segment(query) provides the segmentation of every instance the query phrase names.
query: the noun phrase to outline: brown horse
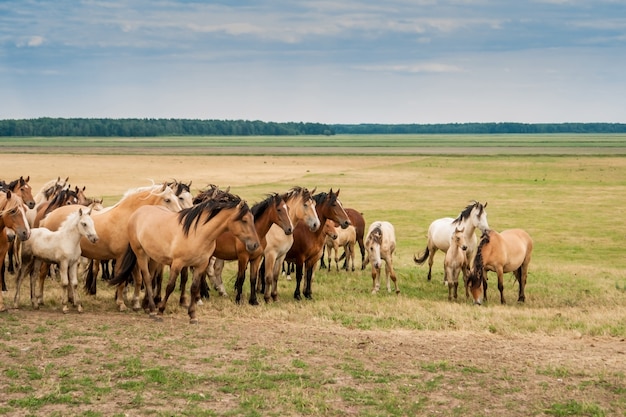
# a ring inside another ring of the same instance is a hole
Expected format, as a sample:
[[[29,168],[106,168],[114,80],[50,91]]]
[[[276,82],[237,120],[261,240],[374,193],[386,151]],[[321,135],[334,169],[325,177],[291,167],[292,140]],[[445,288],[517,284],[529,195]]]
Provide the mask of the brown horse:
[[[487,230],[482,234],[475,257],[473,267],[468,277],[467,285],[476,305],[478,305],[487,300],[487,271],[493,271],[497,273],[498,281],[498,288],[500,292],[501,304],[505,304],[505,299],[503,293],[503,273],[512,272],[519,284],[519,293],[518,302],[525,302],[525,287],[527,279],[528,268],[531,258],[534,243],[528,233],[521,229],[509,229],[499,233],[493,230]]]
[[[112,286],[125,282],[135,268],[139,268],[141,277],[139,284],[144,283],[151,316],[156,314],[152,289],[152,278],[150,272],[150,261],[170,266],[170,275],[164,299],[158,304],[159,315],[163,314],[169,297],[174,289],[180,270],[185,267],[192,267],[194,271],[191,289],[191,299],[188,311],[192,325],[197,323],[196,306],[199,295],[201,274],[206,270],[215,247],[217,237],[228,230],[245,244],[246,251],[253,253],[261,246],[254,225],[254,219],[247,203],[237,196],[226,193],[215,199],[210,199],[174,214],[162,208],[148,206],[137,209],[129,218],[128,227],[129,244],[126,253],[119,265],[119,271],[111,281]]]
[[[303,268],[306,272],[305,282],[303,294],[307,299],[312,299],[312,292],[311,285],[314,269],[322,254],[325,240],[325,236],[324,229],[320,227],[316,231],[312,231],[305,226],[299,224],[294,231],[294,240],[293,244],[287,253],[285,259],[290,262],[294,262],[296,269],[296,287],[294,293],[294,299],[301,300],[300,286],[303,276]],[[331,189],[329,193],[322,192],[312,197],[316,203],[315,209],[321,223],[324,224],[327,219],[331,219],[338,223],[342,228],[346,228],[350,225],[350,221],[339,199],[339,189],[335,194]]]
[[[10,242],[5,230],[5,232],[0,233],[0,278],[2,291],[7,291],[5,276],[5,268],[4,263],[8,253],[8,263],[6,269],[9,273],[15,273],[15,268],[18,262],[21,240],[14,239]],[[30,177],[28,176],[25,180],[22,175],[20,178],[7,183],[0,181],[0,188],[6,191],[10,191],[21,198],[24,204],[30,209],[34,208],[35,202],[32,193],[32,188],[29,184]]]
[[[24,241],[29,239],[31,234],[30,227],[27,220],[23,200],[16,194],[8,190],[0,190],[0,234],[5,234],[5,228],[9,228],[13,230],[18,239]],[[2,291],[0,291],[0,311],[5,311],[4,301]]]
[[[128,246],[128,220],[131,214],[140,207],[149,205],[162,206],[170,211],[177,212],[181,209],[178,199],[171,188],[164,184],[158,184],[153,186],[141,187],[128,190],[120,200],[114,205],[97,212],[93,211],[92,216],[99,239],[97,243],[93,244],[86,238],[81,239],[82,256],[96,260],[105,260],[114,259],[119,262],[124,255]],[[41,221],[41,226],[56,231],[70,213],[75,212],[81,205],[71,205],[58,208],[51,212]],[[139,298],[140,288],[135,288],[133,300],[133,308],[137,310],[141,309]],[[90,294],[95,294],[95,278],[92,283],[86,280],[85,285]],[[127,309],[121,296],[117,301],[119,311]]]
[[[222,260],[238,260],[238,271],[235,285],[236,293],[236,302],[240,304],[245,278],[245,273],[248,262],[250,263],[250,290],[249,304],[257,306],[256,286],[259,268],[267,242],[266,235],[273,224],[281,228],[286,235],[291,235],[293,231],[293,226],[286,203],[279,194],[274,194],[252,207],[255,228],[261,243],[260,247],[252,254],[245,250],[243,243],[230,232],[225,232],[217,238],[214,256]]]

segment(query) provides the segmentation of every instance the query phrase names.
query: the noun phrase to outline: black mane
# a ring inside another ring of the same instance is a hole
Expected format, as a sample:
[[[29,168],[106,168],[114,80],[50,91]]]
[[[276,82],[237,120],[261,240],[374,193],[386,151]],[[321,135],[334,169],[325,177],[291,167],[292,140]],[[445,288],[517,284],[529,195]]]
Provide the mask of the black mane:
[[[185,235],[188,235],[189,231],[192,226],[196,229],[200,221],[202,214],[206,212],[208,215],[203,224],[205,224],[218,214],[223,209],[229,209],[235,207],[242,202],[241,197],[228,193],[224,192],[219,196],[212,199],[208,199],[192,206],[192,207],[181,210],[178,215],[179,221],[182,225]],[[243,203],[237,216],[237,220],[241,219],[250,209],[247,203]]]

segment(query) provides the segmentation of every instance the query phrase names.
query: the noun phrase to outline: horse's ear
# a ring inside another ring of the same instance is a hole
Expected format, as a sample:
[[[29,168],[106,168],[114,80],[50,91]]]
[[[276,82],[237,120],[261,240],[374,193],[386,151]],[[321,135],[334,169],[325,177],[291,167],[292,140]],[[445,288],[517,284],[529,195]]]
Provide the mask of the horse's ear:
[[[340,190],[341,189],[337,189],[336,194],[334,195],[339,196]]]
[[[160,191],[163,192],[166,190],[167,186],[166,182],[165,184],[164,182],[163,184]]]
[[[11,192],[12,191],[8,190],[6,192],[6,197],[7,199],[11,199]]]
[[[80,216],[83,216],[83,213],[82,208],[79,208],[78,214],[80,218]]]
[[[488,203],[486,201],[485,204],[484,203],[483,208],[486,208]]]
[[[313,195],[315,194],[317,187],[314,188],[314,189],[310,191],[310,194]]]
[[[83,193],[86,189],[86,186],[83,186],[82,192],[83,190]]]

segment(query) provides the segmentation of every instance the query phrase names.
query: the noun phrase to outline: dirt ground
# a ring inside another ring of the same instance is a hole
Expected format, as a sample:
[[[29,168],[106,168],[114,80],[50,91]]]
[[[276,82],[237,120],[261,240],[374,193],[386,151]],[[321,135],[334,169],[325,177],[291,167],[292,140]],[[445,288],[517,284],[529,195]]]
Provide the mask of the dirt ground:
[[[415,396],[426,395],[429,399],[422,409],[424,415],[455,415],[453,408],[462,405],[473,410],[469,415],[519,416],[552,414],[541,408],[574,399],[584,404],[598,404],[609,415],[626,415],[616,408],[625,403],[618,398],[624,394],[623,376],[626,372],[626,340],[616,338],[583,336],[575,332],[568,336],[553,336],[532,334],[506,335],[457,331],[414,331],[408,330],[366,331],[324,322],[305,322],[293,318],[276,321],[250,316],[213,318],[218,312],[207,308],[201,318],[201,331],[206,335],[200,344],[185,349],[187,371],[194,373],[202,372],[196,366],[209,354],[226,362],[250,357],[249,346],[265,349],[276,366],[288,365],[296,358],[317,366],[339,385],[359,387],[362,382],[353,380],[341,367],[347,358],[357,358],[373,370],[382,365],[389,374],[405,375],[400,381],[415,385]],[[29,174],[35,189],[59,171],[79,184],[88,184],[87,195],[112,196],[121,194],[129,188],[147,185],[150,179],[162,182],[164,173],[170,178],[193,182],[199,188],[211,183],[234,186],[247,184],[253,176],[255,183],[301,178],[309,173],[337,170],[334,164],[319,164],[319,156],[305,160],[270,157],[237,158],[236,164],[245,165],[246,170],[233,170],[233,160],[226,157],[197,157],[121,156],[104,165],[100,156],[66,156],[2,155],[0,179]],[[81,342],[90,347],[72,354],[73,373],[86,375],[107,371],[97,365],[100,358],[106,358],[112,346],[124,351],[138,349],[133,345],[132,334],[146,336],[146,317],[140,314],[107,314],[105,319],[98,313],[60,315],[59,311],[21,309],[0,315],[3,369],[19,368],[25,354],[45,369],[51,351],[67,344],[67,327],[73,327],[76,333],[70,336],[71,343]],[[166,332],[170,340],[185,339],[192,331],[187,324],[185,311],[153,324],[149,331]],[[422,395],[409,374],[422,381],[432,377],[427,369],[434,364],[438,366],[435,374],[444,376],[439,388]],[[0,376],[0,412],[11,400],[21,397],[20,391],[10,390],[11,382],[6,373]],[[144,354],[149,360],[174,367],[180,361],[176,354],[163,354],[162,350],[146,348]],[[215,392],[215,413],[227,413],[235,399],[223,392]],[[77,415],[89,407],[68,408],[53,404],[37,412],[47,414]],[[63,325],[49,327],[45,334],[48,345],[41,347],[35,341],[39,325],[61,319]],[[98,404],[98,409],[105,415],[113,415],[122,405],[128,406],[128,399]],[[340,405],[332,405],[331,409],[342,415],[359,414],[359,410]],[[369,161],[384,166],[389,160],[385,156]],[[124,332],[98,331],[105,324],[110,329],[124,329]],[[481,398],[474,410],[470,404],[473,397]],[[126,408],[126,415],[142,415],[140,410],[130,411]],[[360,161],[348,159],[344,164],[358,165]],[[166,404],[162,409],[169,410],[172,405]],[[490,369],[488,378],[483,372]]]

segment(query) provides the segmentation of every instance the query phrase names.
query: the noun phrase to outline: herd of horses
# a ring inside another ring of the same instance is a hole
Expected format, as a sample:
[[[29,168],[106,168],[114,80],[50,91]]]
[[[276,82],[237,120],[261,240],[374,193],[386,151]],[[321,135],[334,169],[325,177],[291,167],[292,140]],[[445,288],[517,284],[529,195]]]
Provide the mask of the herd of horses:
[[[129,189],[116,204],[104,208],[101,200],[85,197],[85,188],[71,187],[67,178],[48,181],[34,196],[27,176],[13,181],[0,181],[0,277],[3,291],[0,295],[0,311],[6,310],[2,293],[6,292],[5,270],[16,275],[16,289],[13,302],[18,309],[22,279],[29,275],[31,302],[35,309],[42,303],[44,283],[50,274],[58,274],[63,289],[62,302],[63,312],[68,312],[71,303],[79,312],[83,311],[78,288],[78,266],[87,260],[85,286],[91,294],[95,294],[98,270],[112,260],[114,268],[108,279],[110,285],[116,286],[116,303],[120,311],[126,310],[126,287],[133,287],[131,305],[134,310],[144,309],[154,318],[161,318],[180,275],[180,303],[187,306],[191,323],[197,323],[196,309],[209,282],[224,291],[220,276],[225,261],[238,261],[235,301],[240,304],[247,270],[250,283],[250,304],[258,304],[257,294],[262,294],[266,302],[276,301],[278,279],[285,264],[294,266],[296,278],[294,299],[312,298],[312,281],[317,266],[325,267],[324,254],[327,250],[329,269],[334,259],[337,270],[341,259],[345,257],[344,269],[354,269],[355,249],[358,243],[361,255],[361,270],[371,263],[372,294],[379,291],[383,265],[389,293],[393,282],[396,294],[400,292],[393,264],[396,241],[394,226],[389,221],[373,221],[365,233],[365,218],[357,209],[343,207],[338,191],[318,192],[297,185],[283,193],[273,193],[251,207],[239,196],[211,184],[193,196],[189,184],[176,181]],[[439,250],[446,253],[444,261],[444,283],[449,287],[449,299],[457,298],[458,277],[462,274],[466,292],[475,304],[481,304],[487,299],[487,272],[497,272],[501,303],[505,303],[503,291],[503,273],[513,272],[519,284],[519,302],[525,302],[524,292],[533,244],[529,235],[521,229],[510,229],[499,233],[489,228],[485,204],[471,202],[456,218],[448,217],[434,220],[429,228],[426,249],[414,258],[415,263],[422,264],[428,259],[429,267],[427,280],[431,280],[434,255]],[[163,298],[161,294],[165,266],[170,269]],[[185,286],[191,272],[190,296],[187,300]],[[483,234],[479,240],[476,235],[476,228]]]

